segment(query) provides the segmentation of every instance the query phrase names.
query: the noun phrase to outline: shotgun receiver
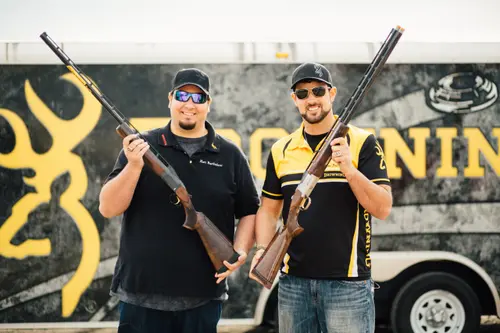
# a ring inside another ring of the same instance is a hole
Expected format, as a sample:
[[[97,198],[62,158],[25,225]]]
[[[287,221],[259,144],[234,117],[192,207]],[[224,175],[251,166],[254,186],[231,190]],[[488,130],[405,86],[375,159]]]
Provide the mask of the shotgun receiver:
[[[191,197],[186,188],[173,168],[150,143],[150,147],[144,156],[145,162],[176,194],[179,202],[183,205],[186,217],[183,227],[188,229],[197,231],[212,262],[217,272],[220,273],[226,272],[227,268],[223,263],[224,259],[232,264],[238,260],[239,254],[234,250],[232,245],[228,238],[210,221],[208,217],[194,208]],[[123,138],[132,134],[136,134],[145,141],[148,140],[135,129],[128,119],[124,117],[113,103],[102,93],[88,76],[82,72],[56,43],[44,32],[39,36],[60,59],[66,66],[69,71],[74,74],[112,116],[118,121],[119,125],[116,129],[117,133]]]
[[[355,110],[360,103],[376,77],[382,69],[385,63],[404,31],[400,26],[393,28],[366,71],[360,82],[344,107],[327,135],[320,148],[314,155],[292,197],[286,223],[281,229],[277,231],[252,271],[259,281],[267,288],[271,288],[292,239],[304,231],[304,228],[300,226],[298,220],[299,212],[308,208],[311,203],[310,195],[316,184],[322,176],[331,158],[332,153],[330,144],[335,138],[343,137],[347,134],[349,121],[351,120]]]

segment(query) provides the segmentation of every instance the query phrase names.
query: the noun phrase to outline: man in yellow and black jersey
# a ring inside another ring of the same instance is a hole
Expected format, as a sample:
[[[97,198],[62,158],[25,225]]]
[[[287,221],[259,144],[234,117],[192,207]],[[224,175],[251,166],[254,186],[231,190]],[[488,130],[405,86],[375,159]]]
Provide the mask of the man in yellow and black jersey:
[[[316,332],[374,332],[375,314],[370,256],[371,240],[371,215],[383,220],[389,215],[392,205],[392,196],[382,149],[373,134],[350,124],[347,136],[332,141],[332,159],[310,196],[312,202],[308,209],[299,214],[299,223],[305,231],[293,239],[282,264],[278,294],[279,327],[281,332],[307,333]],[[292,97],[303,119],[301,126],[293,133],[273,144],[268,160],[265,181],[263,186],[261,204],[256,217],[256,239],[258,248],[252,263],[251,271],[276,232],[276,224],[281,214],[286,222],[292,196],[314,154],[333,125],[337,116],[333,114],[332,107],[336,94],[330,73],[323,65],[315,63],[305,63],[296,68],[292,76]]]

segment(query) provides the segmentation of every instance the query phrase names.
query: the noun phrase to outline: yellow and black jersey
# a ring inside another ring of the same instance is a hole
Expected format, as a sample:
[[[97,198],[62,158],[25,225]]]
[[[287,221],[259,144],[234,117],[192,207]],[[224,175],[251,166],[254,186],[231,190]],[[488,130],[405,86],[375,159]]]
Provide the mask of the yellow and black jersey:
[[[310,195],[312,202],[308,209],[299,213],[299,223],[305,230],[293,239],[282,265],[282,272],[296,276],[321,279],[326,278],[340,278],[365,279],[370,277],[371,215],[359,204],[339,166],[332,160]],[[262,195],[268,198],[284,201],[282,216],[285,223],[287,219],[291,198],[313,156],[313,151],[303,136],[303,124],[298,130],[276,142],[272,147],[267,164],[267,170]],[[390,185],[382,149],[372,133],[350,125],[347,137],[352,157],[352,164],[370,180],[377,184]],[[317,149],[322,145],[318,144]]]

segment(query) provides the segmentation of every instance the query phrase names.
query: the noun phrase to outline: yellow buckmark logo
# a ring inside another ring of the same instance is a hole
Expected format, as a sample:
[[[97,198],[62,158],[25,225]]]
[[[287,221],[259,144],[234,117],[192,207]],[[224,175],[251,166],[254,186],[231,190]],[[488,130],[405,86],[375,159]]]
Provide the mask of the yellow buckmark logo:
[[[50,188],[53,181],[59,176],[65,173],[69,173],[71,181],[67,189],[60,197],[60,206],[72,219],[78,227],[82,241],[82,254],[80,263],[75,273],[62,289],[62,316],[67,317],[73,313],[80,298],[92,281],[100,261],[100,240],[98,230],[92,217],[81,201],[87,190],[88,178],[82,159],[72,151],[95,127],[101,114],[101,105],[74,75],[69,73],[60,77],[76,86],[83,96],[83,106],[78,116],[71,120],[65,120],[58,118],[36,94],[28,80],[25,83],[25,97],[30,110],[51,135],[53,143],[49,151],[40,155],[33,150],[26,125],[17,114],[7,109],[0,109],[0,116],[7,120],[15,134],[15,147],[9,154],[0,154],[0,166],[12,169],[33,169],[36,174],[32,177],[24,177],[24,183],[35,188],[35,192],[29,193],[18,200],[12,208],[12,213],[0,228],[0,255],[9,258],[21,259],[31,256],[48,256],[51,252],[51,244],[49,239],[29,239],[18,245],[14,245],[10,242],[28,220],[28,215],[39,206],[51,200]]]
[[[386,163],[384,155],[383,150],[377,140],[375,148],[377,149],[376,155],[380,157],[380,163],[379,167],[381,170],[385,170],[386,168]]]

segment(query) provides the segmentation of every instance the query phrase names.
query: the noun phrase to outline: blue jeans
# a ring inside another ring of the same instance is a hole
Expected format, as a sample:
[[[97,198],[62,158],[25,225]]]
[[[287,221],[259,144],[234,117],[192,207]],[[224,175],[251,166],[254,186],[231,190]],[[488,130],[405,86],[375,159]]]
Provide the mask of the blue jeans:
[[[119,306],[120,314],[118,333],[217,333],[217,325],[222,313],[222,301],[213,300],[208,303],[193,309],[181,311],[164,311],[152,309],[121,302]]]
[[[364,281],[319,280],[300,278],[283,274],[279,279],[278,299],[279,333],[373,333],[375,329],[375,311],[373,287],[373,281],[369,279]]]

